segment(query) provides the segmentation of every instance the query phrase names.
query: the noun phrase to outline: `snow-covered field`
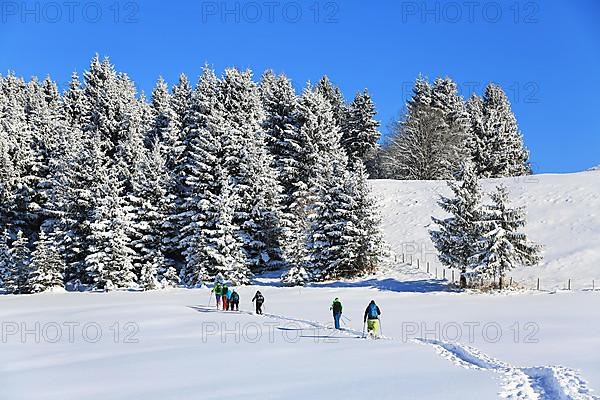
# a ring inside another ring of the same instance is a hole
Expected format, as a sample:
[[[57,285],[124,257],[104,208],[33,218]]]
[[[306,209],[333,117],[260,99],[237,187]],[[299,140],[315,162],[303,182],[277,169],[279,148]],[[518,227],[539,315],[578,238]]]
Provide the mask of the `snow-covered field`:
[[[265,316],[218,312],[208,306],[209,290],[177,290],[140,293],[131,292],[46,294],[31,296],[5,296],[1,298],[0,317],[3,329],[0,377],[1,399],[212,399],[233,398],[256,399],[308,399],[329,398],[352,399],[495,399],[499,396],[516,399],[592,399],[590,388],[600,388],[600,349],[599,322],[598,293],[578,292],[552,294],[478,295],[445,292],[439,281],[404,281],[375,278],[356,282],[326,284],[310,288],[296,289],[260,286],[266,298]],[[362,312],[372,297],[382,308],[382,330],[387,340],[362,340]],[[338,335],[326,327],[330,324],[329,303],[337,295],[343,300],[348,329]],[[242,287],[240,291],[243,309],[251,310],[250,299],[257,287]]]
[[[243,312],[216,312],[208,289],[145,292],[65,293],[0,297],[0,399],[103,399],[368,399],[599,399],[593,390],[600,391],[600,291],[520,291],[503,294],[458,293],[414,266],[398,265],[362,280],[325,283],[306,288],[281,288],[274,276],[258,278],[253,286],[239,288]],[[546,175],[517,180],[505,180],[518,204],[528,205],[530,238],[545,245],[545,265],[514,273],[522,283],[531,283],[540,276],[544,290],[562,288],[571,277],[574,289],[587,289],[595,277],[600,282],[600,174],[592,172],[569,175]],[[431,247],[427,233],[430,214],[439,212],[434,203],[438,193],[447,193],[444,183],[376,181],[373,186],[382,199],[386,238],[397,254],[407,253],[406,244],[414,242]],[[376,300],[382,311],[383,340],[362,340],[362,315],[370,299]],[[330,303],[335,296],[343,301],[346,329],[337,333],[331,329]],[[258,288],[266,297],[264,317],[251,314],[251,297]],[[433,254],[421,259],[434,263]]]

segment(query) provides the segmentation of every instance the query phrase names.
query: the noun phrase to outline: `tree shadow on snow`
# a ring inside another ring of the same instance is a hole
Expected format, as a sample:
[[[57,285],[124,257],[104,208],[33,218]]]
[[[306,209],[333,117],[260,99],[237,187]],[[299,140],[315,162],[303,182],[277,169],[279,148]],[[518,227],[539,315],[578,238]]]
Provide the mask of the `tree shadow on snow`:
[[[446,280],[427,279],[410,281],[399,281],[393,278],[381,279],[374,278],[365,280],[351,282],[347,281],[340,281],[321,283],[316,283],[310,286],[313,287],[336,288],[371,288],[383,291],[387,291],[411,293],[453,292],[459,292],[461,291],[450,286]]]

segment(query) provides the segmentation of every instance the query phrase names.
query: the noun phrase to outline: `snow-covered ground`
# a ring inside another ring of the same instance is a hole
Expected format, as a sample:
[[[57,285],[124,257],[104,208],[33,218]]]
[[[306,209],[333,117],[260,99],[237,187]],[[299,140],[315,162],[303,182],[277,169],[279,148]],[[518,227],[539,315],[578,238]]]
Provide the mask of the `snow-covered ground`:
[[[316,287],[297,289],[262,286],[240,288],[243,310],[251,310],[250,298],[258,287],[266,296],[265,315],[217,312],[208,303],[208,289],[147,292],[81,293],[47,294],[28,296],[3,296],[0,300],[0,318],[3,332],[0,377],[1,399],[216,399],[229,398],[262,399],[372,398],[387,399],[591,399],[591,388],[600,388],[600,346],[599,323],[598,292],[527,293],[506,295],[480,295],[446,292],[439,281],[372,278],[354,282],[323,284]],[[372,297],[382,308],[382,329],[386,340],[362,340],[362,312]],[[344,304],[347,330],[337,334],[330,329],[329,303],[338,295]]]
[[[426,246],[424,252],[414,253],[414,266],[397,264],[361,280],[324,283],[305,288],[279,288],[275,275],[258,278],[252,286],[240,287],[242,313],[216,312],[208,289],[99,293],[55,293],[19,296],[0,296],[0,399],[103,399],[368,399],[600,399],[592,389],[600,390],[600,291],[583,290],[519,291],[501,294],[483,294],[456,291],[424,272],[425,261],[437,266],[426,229],[432,213],[439,215],[434,199],[448,190],[442,182],[409,182],[375,181],[374,187],[383,204],[385,237],[399,256],[413,252],[410,242]],[[592,172],[569,175],[547,175],[502,181],[510,187],[516,204],[528,206],[530,238],[546,246],[543,266],[514,272],[520,281],[531,286],[539,275],[544,289],[562,288],[571,277],[574,289],[589,289],[593,278],[600,282],[600,174]],[[382,307],[382,340],[363,340],[363,311],[372,298]],[[344,303],[345,331],[331,331],[330,303],[337,296]],[[258,288],[266,297],[265,316],[253,315],[250,299]],[[485,182],[487,190],[497,182]],[[418,270],[416,259],[424,260]]]
[[[569,278],[573,289],[592,289],[592,285],[600,286],[600,175],[596,170],[573,174],[549,175],[537,175],[529,177],[497,179],[482,181],[484,190],[488,192],[493,190],[496,185],[503,183],[509,188],[514,205],[527,206],[528,224],[526,231],[531,239],[544,246],[544,262],[538,267],[518,269],[511,275],[527,288],[535,288],[539,277],[541,289],[551,290],[568,288]],[[442,217],[445,213],[435,204],[440,195],[449,195],[450,191],[444,182],[437,181],[423,182],[381,180],[372,182],[374,189],[382,204],[384,231],[388,242],[398,255],[405,253],[405,261],[413,253],[413,264],[419,257],[421,269],[426,268],[426,261],[430,262],[430,272],[440,266],[428,233],[432,215]]]

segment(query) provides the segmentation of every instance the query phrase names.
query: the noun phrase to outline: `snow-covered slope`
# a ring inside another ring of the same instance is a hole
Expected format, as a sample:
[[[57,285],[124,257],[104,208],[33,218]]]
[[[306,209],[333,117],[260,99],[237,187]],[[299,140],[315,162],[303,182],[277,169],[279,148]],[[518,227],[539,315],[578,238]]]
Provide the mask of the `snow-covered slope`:
[[[596,286],[600,286],[600,175],[594,171],[573,174],[553,175],[539,175],[517,178],[487,180],[483,182],[484,189],[489,192],[499,183],[503,183],[509,188],[514,205],[527,206],[528,224],[526,231],[532,240],[544,245],[544,262],[538,267],[518,269],[511,275],[526,287],[535,288],[539,276],[542,289],[558,289],[567,288],[569,278],[573,289],[591,289],[594,279]],[[374,191],[381,201],[386,240],[398,255],[414,253],[414,264],[419,257],[421,269],[425,269],[426,261],[430,262],[432,272],[439,265],[428,232],[432,215],[443,216],[443,211],[435,204],[440,194],[449,195],[445,182],[434,181],[424,182],[379,180],[373,182]]]

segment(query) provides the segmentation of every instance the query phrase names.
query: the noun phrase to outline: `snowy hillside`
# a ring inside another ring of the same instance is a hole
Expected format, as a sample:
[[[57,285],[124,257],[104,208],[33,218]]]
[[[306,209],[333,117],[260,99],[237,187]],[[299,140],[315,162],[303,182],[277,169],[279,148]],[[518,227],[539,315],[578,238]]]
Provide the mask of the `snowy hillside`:
[[[544,261],[539,267],[525,268],[512,272],[512,276],[525,286],[535,288],[539,276],[542,289],[558,289],[567,288],[569,278],[573,289],[591,289],[594,279],[597,288],[600,283],[600,176],[595,171],[572,174],[554,175],[537,175],[529,177],[487,180],[483,182],[484,191],[489,192],[499,183],[504,183],[511,191],[511,199],[515,205],[527,207],[528,223],[526,231],[532,240],[544,245]],[[380,180],[373,182],[374,191],[381,201],[385,236],[392,248],[398,255],[414,253],[415,263],[418,257],[421,261],[420,265],[424,270],[425,260],[431,262],[432,270],[439,265],[428,232],[432,214],[441,218],[444,214],[436,203],[440,195],[450,195],[445,182],[435,181],[400,181]]]

